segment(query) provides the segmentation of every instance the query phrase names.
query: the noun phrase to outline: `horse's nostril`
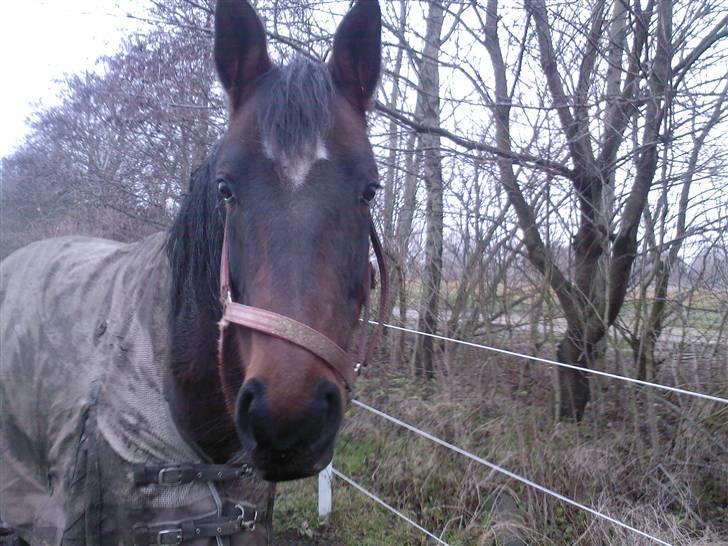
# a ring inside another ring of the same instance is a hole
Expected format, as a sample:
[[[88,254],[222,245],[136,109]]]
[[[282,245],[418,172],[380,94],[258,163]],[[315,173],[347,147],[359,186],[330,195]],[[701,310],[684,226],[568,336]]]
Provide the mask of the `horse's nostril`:
[[[320,430],[319,434],[323,437],[330,438],[335,436],[341,422],[343,410],[342,400],[339,388],[334,384],[330,382],[322,382],[318,388],[318,396],[320,411],[319,423]]]
[[[341,408],[341,399],[340,395],[339,390],[336,386],[330,383],[327,383],[325,389],[323,397],[327,408],[327,414],[330,416],[338,414]]]
[[[245,387],[241,393],[237,411],[239,415],[248,413],[255,397],[255,394],[250,390]]]
[[[285,463],[289,460],[290,456],[288,452],[284,451],[285,452],[275,452],[275,451],[271,453],[271,459],[276,462]]]
[[[256,380],[252,380],[244,385],[238,396],[236,412],[237,417],[236,426],[243,445],[248,448],[254,447],[256,443],[253,424],[256,420],[256,413],[259,414],[263,396],[263,386]]]

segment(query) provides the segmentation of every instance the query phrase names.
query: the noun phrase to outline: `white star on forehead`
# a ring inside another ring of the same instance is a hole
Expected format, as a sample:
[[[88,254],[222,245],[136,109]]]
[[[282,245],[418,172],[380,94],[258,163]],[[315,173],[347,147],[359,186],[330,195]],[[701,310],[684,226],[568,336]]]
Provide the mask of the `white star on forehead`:
[[[271,146],[266,142],[264,148],[266,156],[276,163],[284,177],[296,188],[302,186],[306,180],[309,173],[315,163],[320,160],[325,160],[329,159],[327,147],[320,136],[316,142],[315,146],[310,147],[299,156],[295,157],[289,157],[282,153],[279,158],[272,153]]]

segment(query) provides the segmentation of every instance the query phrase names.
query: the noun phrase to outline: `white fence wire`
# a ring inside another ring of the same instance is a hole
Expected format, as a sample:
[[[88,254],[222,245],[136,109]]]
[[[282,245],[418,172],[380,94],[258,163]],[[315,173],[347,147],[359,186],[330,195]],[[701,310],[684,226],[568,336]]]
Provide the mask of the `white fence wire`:
[[[332,467],[332,473],[339,478],[361,493],[365,495],[380,505],[423,533],[432,538],[440,544],[447,546],[450,545],[408,517],[356,482],[336,469]]]
[[[671,546],[671,544],[640,530],[584,504],[574,500],[548,488],[519,475],[485,459],[443,440],[405,422],[372,407],[355,399],[352,404],[413,432],[429,440],[496,471],[550,496],[612,523],[662,545]]]
[[[708,400],[719,403],[728,404],[728,399],[717,396],[665,385],[632,378],[598,370],[591,369],[539,357],[528,355],[486,345],[429,333],[384,323],[384,327],[409,333],[480,349],[529,360],[545,364],[581,371],[590,374],[623,381],[630,383]],[[370,324],[376,325],[376,321],[369,321]]]
[[[517,474],[420,429],[357,400],[352,400],[352,404],[431,441],[534,489],[636,534],[665,546],[673,546],[667,542],[597,510]],[[635,384],[720,403],[728,404],[728,399],[703,393],[637,379],[551,360],[472,342],[466,341],[389,324],[383,324],[387,328],[445,341],[550,365],[581,371],[587,373]],[[350,478],[334,468],[330,466],[319,478],[320,495],[322,488],[331,487],[331,473],[397,516],[441,544],[448,545],[443,540],[414,521]],[[326,516],[331,509],[331,490],[323,494],[325,504],[320,504],[320,515]],[[377,324],[373,320],[369,324]]]

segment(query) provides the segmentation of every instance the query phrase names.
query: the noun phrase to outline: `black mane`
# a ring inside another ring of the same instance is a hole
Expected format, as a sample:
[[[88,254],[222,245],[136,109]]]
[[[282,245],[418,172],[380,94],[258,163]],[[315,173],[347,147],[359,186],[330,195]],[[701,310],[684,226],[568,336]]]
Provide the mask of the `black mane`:
[[[219,147],[219,141],[214,147],[210,156],[194,170],[191,176],[189,191],[184,197],[179,211],[168,233],[166,248],[171,271],[172,317],[177,316],[186,307],[187,312],[206,311],[221,312],[219,297],[219,274],[224,225],[224,211],[219,201],[216,185],[214,183],[216,158]],[[198,309],[204,305],[209,309]]]

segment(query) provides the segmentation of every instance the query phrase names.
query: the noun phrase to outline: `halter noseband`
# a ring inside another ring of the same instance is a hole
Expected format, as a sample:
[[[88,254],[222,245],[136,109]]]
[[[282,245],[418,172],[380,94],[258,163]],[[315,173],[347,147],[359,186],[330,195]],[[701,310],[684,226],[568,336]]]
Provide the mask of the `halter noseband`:
[[[219,326],[220,330],[218,354],[220,379],[227,409],[230,415],[234,417],[235,405],[235,396],[228,387],[225,380],[225,365],[223,353],[224,341],[230,322],[279,338],[304,349],[316,356],[333,371],[343,385],[350,399],[352,395],[353,385],[362,367],[367,365],[382,333],[386,310],[388,291],[388,278],[383,251],[373,220],[369,217],[369,234],[378,264],[381,287],[377,327],[368,342],[366,337],[369,306],[370,281],[366,283],[364,309],[359,346],[358,362],[356,364],[349,354],[335,342],[315,329],[292,318],[267,310],[234,302],[231,296],[228,237],[228,223],[229,211],[226,210],[220,271],[220,294],[223,311]]]

